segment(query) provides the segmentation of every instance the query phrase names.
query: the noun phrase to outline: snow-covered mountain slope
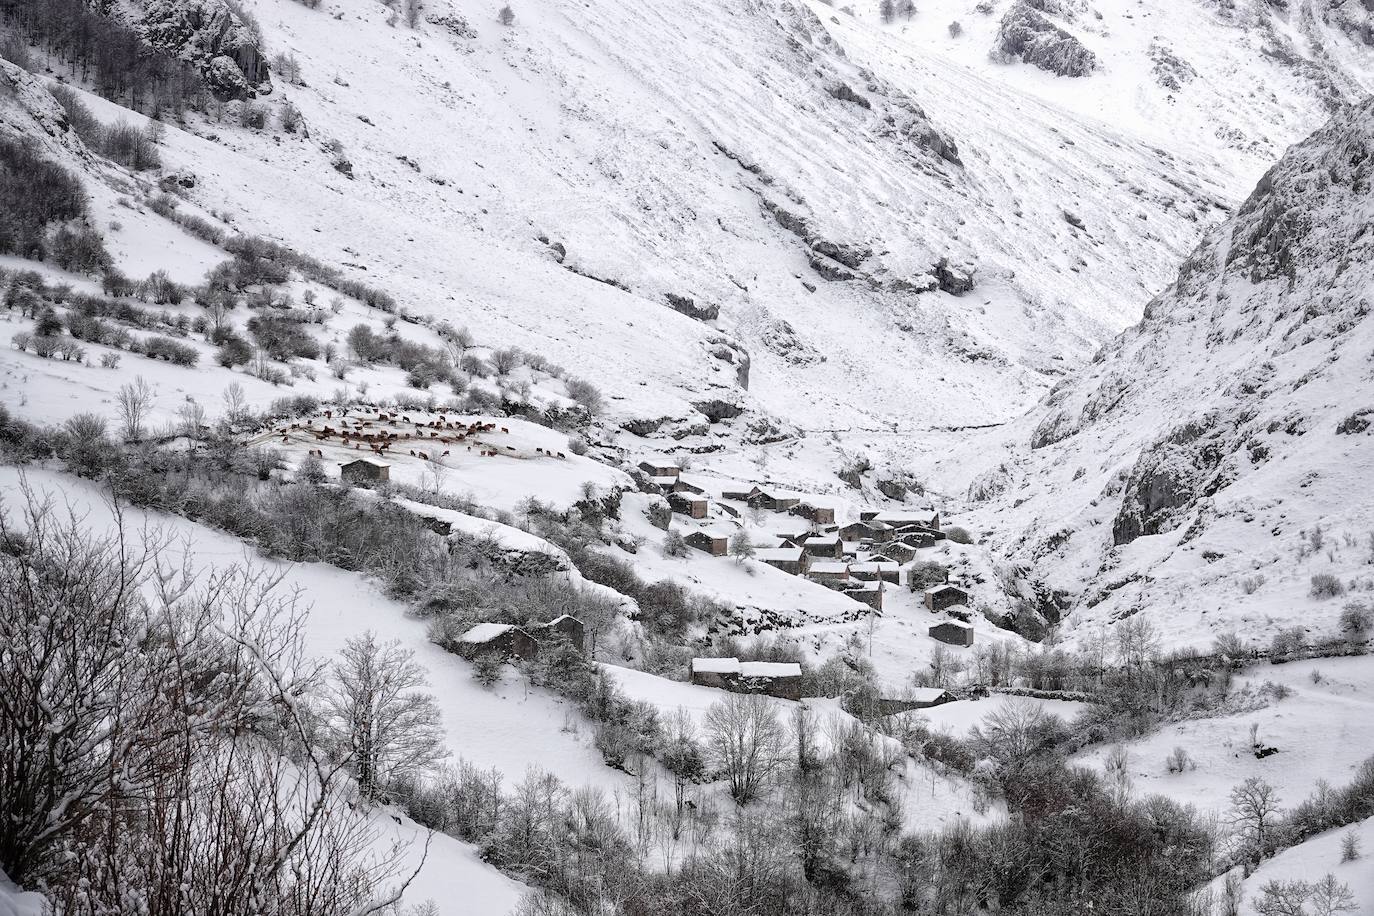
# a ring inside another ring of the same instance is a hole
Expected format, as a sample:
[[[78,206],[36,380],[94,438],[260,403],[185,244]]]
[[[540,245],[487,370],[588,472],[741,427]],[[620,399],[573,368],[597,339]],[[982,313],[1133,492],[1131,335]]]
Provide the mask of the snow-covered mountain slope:
[[[304,114],[309,133],[169,130],[163,158],[196,177],[195,199],[251,231],[269,234],[388,285],[408,309],[470,322],[497,337],[582,368],[611,392],[626,417],[695,417],[690,404],[744,402],[808,429],[901,423],[970,423],[1011,417],[1068,364],[1086,357],[1107,333],[1126,324],[1239,187],[1226,163],[1178,161],[1112,124],[1039,101],[1017,86],[893,46],[876,47],[858,26],[782,0],[640,4],[631,17],[618,2],[551,3],[517,9],[514,26],[502,27],[481,4],[434,5],[416,30],[387,26],[390,9],[364,0],[346,0],[314,10],[285,0],[264,0],[248,6],[261,23],[267,50],[294,56],[304,85],[277,85]],[[721,311],[717,327],[740,340],[753,357],[748,396],[707,367],[717,330],[666,306],[669,293]],[[974,265],[976,289],[961,296],[924,289],[941,259]],[[352,164],[352,181],[329,166],[340,157]],[[860,279],[825,281],[810,262],[832,275]],[[1293,107],[1314,110],[1315,101],[1290,98]]]
[[[1228,629],[1264,639],[1280,626],[1303,626],[1313,634],[1334,635],[1344,592],[1374,589],[1370,533],[1374,515],[1365,481],[1373,460],[1370,354],[1374,349],[1374,324],[1367,320],[1374,281],[1370,227],[1374,214],[1374,104],[1374,99],[1343,111],[1272,167],[1233,219],[1210,235],[1183,265],[1175,282],[1148,305],[1144,320],[1104,349],[1082,376],[1055,389],[1033,420],[996,436],[1010,446],[1020,437],[1021,461],[992,470],[975,481],[971,495],[992,500],[978,516],[1010,556],[1040,571],[1078,600],[1070,630],[1146,611],[1170,643],[1204,643]]]
[[[878,35],[883,46],[905,47],[916,58],[935,57],[1079,114],[1101,119],[1177,157],[1181,168],[1210,161],[1240,185],[1232,193],[1245,194],[1261,170],[1277,159],[1287,144],[1316,128],[1338,104],[1361,97],[1372,87],[1369,63],[1371,15],[1365,4],[1327,0],[1207,2],[1198,0],[997,0],[927,0],[909,18],[898,15],[890,25],[879,24],[876,6],[856,8],[862,30]],[[1003,47],[1008,22],[1024,20],[1048,22],[1041,32],[1062,31],[1092,59],[1091,68],[1081,76],[1060,76],[1061,62],[1075,60],[1054,42],[1033,33],[1025,40],[1031,51],[1013,56]]]

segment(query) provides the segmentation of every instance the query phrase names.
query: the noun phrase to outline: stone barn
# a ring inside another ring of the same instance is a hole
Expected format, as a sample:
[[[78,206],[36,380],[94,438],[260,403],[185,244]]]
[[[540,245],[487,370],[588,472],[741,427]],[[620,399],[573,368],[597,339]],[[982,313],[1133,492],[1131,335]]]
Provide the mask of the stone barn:
[[[973,646],[974,640],[974,631],[971,625],[957,621],[946,621],[929,628],[928,634],[931,638],[950,645],[965,647]]]
[[[495,654],[508,658],[532,659],[537,657],[539,648],[538,642],[529,632],[515,625],[489,622],[476,625],[464,633],[458,640],[457,653],[470,660],[480,655]]]
[[[728,551],[728,536],[720,533],[703,531],[693,531],[686,535],[684,539],[689,546],[708,553],[713,556],[725,556]]]
[[[361,458],[340,464],[340,475],[341,479],[350,483],[366,485],[389,481],[389,464],[375,461],[365,458]]]
[[[869,541],[881,543],[885,543],[892,540],[895,532],[891,526],[876,520],[863,521],[861,520],[842,527],[837,532],[844,541]]]
[[[788,510],[791,514],[799,516],[819,525],[830,525],[835,523],[835,511],[833,507],[820,506],[804,501]]]
[[[782,497],[764,491],[760,491],[749,496],[746,501],[751,508],[773,511],[785,511],[790,510],[800,504],[800,498]]]
[[[879,698],[879,714],[884,716],[896,714],[913,710],[930,708],[952,701],[956,698],[945,689],[931,687],[921,687],[910,689],[904,697],[892,699]]]
[[[870,561],[851,564],[850,569],[851,576],[856,579],[868,581],[874,581],[881,580],[893,584],[900,584],[901,571],[899,565],[894,562],[871,560]]]
[[[844,543],[842,538],[835,534],[821,534],[806,539],[804,546],[808,554],[817,557],[822,557],[830,559],[841,559],[844,555]]]
[[[740,693],[756,693],[784,699],[797,700],[801,699],[801,667],[796,663],[756,662],[742,662],[733,658],[693,658],[691,665],[691,680],[693,684]]]
[[[925,606],[932,611],[940,611],[956,605],[968,605],[969,595],[966,591],[954,585],[944,584],[925,590],[924,599]]]
[[[809,559],[803,547],[779,547],[759,549],[755,552],[754,558],[773,567],[794,575],[801,575],[806,572],[809,564]]]
[[[706,519],[708,508],[708,500],[704,497],[682,492],[673,492],[668,495],[668,502],[673,511],[694,519]]]
[[[844,594],[851,598],[868,606],[875,611],[881,613],[883,609],[884,597],[884,584],[881,580],[865,582],[855,582],[851,580],[850,584],[843,589]]]
[[[897,529],[925,529],[935,531],[939,531],[941,527],[939,513],[933,510],[891,510],[877,513],[873,519],[888,524]]]
[[[578,651],[585,651],[584,647],[585,629],[583,623],[576,618],[565,614],[545,623],[536,625],[530,628],[537,641],[543,641],[561,636],[567,639]]]
[[[651,477],[656,478],[677,478],[680,474],[680,469],[677,465],[657,460],[646,460],[639,463],[638,467]]]
[[[821,582],[846,582],[850,579],[848,563],[842,560],[815,560],[810,563],[807,574],[811,580]]]

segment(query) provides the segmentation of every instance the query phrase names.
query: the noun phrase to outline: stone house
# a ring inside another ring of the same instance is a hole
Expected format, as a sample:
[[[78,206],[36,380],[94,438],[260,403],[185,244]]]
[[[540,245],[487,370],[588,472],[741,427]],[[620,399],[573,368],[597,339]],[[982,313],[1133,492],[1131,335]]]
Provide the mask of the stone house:
[[[585,629],[583,624],[579,619],[565,614],[545,623],[534,625],[529,628],[531,635],[535,637],[536,641],[546,641],[560,636],[566,638],[578,651],[584,651]]]
[[[755,496],[759,495],[763,492],[758,486],[753,486],[747,490],[723,490],[721,494],[721,498],[746,502]]]
[[[340,464],[340,476],[342,480],[355,484],[370,484],[389,481],[389,464],[379,462],[366,458],[360,458]]]
[[[935,531],[940,530],[940,520],[939,513],[934,510],[888,510],[874,514],[873,520],[884,522],[897,529],[916,528],[923,528]]]
[[[844,541],[838,534],[821,534],[807,538],[804,544],[806,551],[814,557],[821,557],[833,559],[841,559],[844,555]]]
[[[893,540],[895,532],[893,528],[885,523],[875,520],[860,520],[841,527],[837,533],[846,541],[870,541],[878,543],[885,543]]]
[[[494,654],[506,658],[534,659],[538,654],[538,641],[526,630],[514,625],[488,622],[479,624],[466,631],[458,640],[457,653],[470,660],[480,655]]]
[[[646,460],[640,462],[638,467],[652,478],[677,478],[681,472],[677,465],[659,460]]]
[[[755,551],[754,558],[762,562],[788,573],[795,575],[801,575],[806,572],[809,564],[809,558],[803,548],[799,547],[760,548]]]
[[[684,541],[691,547],[708,553],[713,556],[725,556],[728,551],[728,536],[717,532],[697,531],[692,531],[685,536]]]
[[[881,613],[883,608],[884,590],[884,584],[881,580],[864,582],[851,580],[850,584],[843,589],[844,594],[868,606],[875,611]]]
[[[849,565],[842,560],[813,560],[809,565],[807,576],[814,581],[821,582],[848,582],[850,578]]]
[[[870,558],[879,561],[885,561],[904,564],[915,560],[918,555],[917,548],[904,541],[894,541],[883,546],[881,554]]]
[[[775,511],[787,511],[800,504],[800,498],[782,497],[761,490],[748,497],[746,501],[751,508]]]
[[[806,519],[816,524],[825,525],[834,524],[835,518],[835,511],[833,507],[820,506],[804,501],[788,509],[790,513]]]
[[[876,581],[880,580],[893,584],[900,584],[901,578],[900,566],[893,562],[871,561],[850,564],[850,573],[853,578],[865,581]]]
[[[930,627],[928,631],[929,636],[943,643],[956,646],[965,647],[973,646],[974,640],[974,631],[971,625],[958,621],[946,621]]]
[[[920,687],[908,690],[906,696],[892,699],[884,698],[879,699],[879,714],[884,716],[896,714],[913,710],[931,708],[957,699],[945,689],[930,687]]]
[[[796,663],[758,662],[741,662],[736,658],[694,658],[691,663],[690,676],[693,684],[740,693],[756,693],[789,700],[801,700],[801,667]]]
[[[934,611],[940,611],[956,605],[968,605],[969,595],[964,589],[948,584],[943,584],[926,590],[924,594],[924,603],[927,609]]]
[[[703,519],[707,517],[708,503],[706,498],[686,493],[674,492],[667,496],[669,504],[673,511],[694,519]]]

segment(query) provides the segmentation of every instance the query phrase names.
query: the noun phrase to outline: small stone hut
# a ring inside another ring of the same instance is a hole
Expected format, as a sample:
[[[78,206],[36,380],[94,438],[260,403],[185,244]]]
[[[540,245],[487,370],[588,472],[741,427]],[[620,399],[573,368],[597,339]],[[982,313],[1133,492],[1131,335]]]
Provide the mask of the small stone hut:
[[[342,480],[355,484],[370,484],[389,481],[390,464],[379,462],[366,458],[359,458],[354,460],[340,464],[340,476]]]
[[[756,662],[742,662],[733,658],[693,658],[691,665],[691,680],[693,684],[742,693],[757,693],[784,699],[797,700],[801,699],[801,667],[796,663]]]
[[[584,651],[585,627],[579,619],[565,614],[545,623],[530,627],[531,633],[537,641],[544,641],[562,636],[567,639],[578,651]]]
[[[457,653],[470,660],[480,655],[496,654],[506,658],[532,659],[537,657],[539,648],[538,642],[529,632],[515,625],[489,622],[476,625],[464,633],[458,640]]]
[[[926,590],[924,594],[924,603],[928,610],[935,611],[940,611],[956,605],[968,606],[969,594],[964,589],[948,584],[943,584]]]
[[[728,551],[728,536],[720,533],[704,531],[692,531],[685,536],[684,541],[693,548],[704,551],[713,556],[725,556]]]
[[[946,621],[929,628],[928,633],[930,637],[947,644],[956,646],[967,647],[972,646],[974,642],[974,631],[971,625],[957,621]]]

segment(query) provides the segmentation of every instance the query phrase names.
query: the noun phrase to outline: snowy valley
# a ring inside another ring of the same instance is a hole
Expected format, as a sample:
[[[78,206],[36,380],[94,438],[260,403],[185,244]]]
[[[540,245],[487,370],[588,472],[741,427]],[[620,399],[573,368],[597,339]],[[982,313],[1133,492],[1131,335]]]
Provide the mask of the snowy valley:
[[[595,916],[961,913],[1288,916],[1374,910],[1374,509],[1362,481],[1374,465],[1369,309],[1374,207],[1374,13],[1350,0],[904,0],[475,3],[471,0],[20,0],[0,6],[0,790],[0,912]]]

